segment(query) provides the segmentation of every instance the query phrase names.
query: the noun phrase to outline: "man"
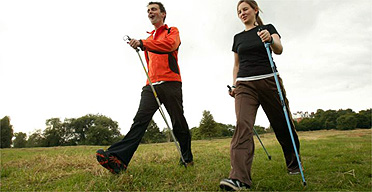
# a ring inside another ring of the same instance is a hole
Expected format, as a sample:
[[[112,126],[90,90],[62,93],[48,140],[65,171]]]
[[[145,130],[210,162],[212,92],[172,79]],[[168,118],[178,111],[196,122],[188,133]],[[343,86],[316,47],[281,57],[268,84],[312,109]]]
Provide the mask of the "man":
[[[155,88],[160,101],[165,107],[168,112],[172,122],[174,135],[179,142],[183,158],[188,165],[193,165],[193,156],[191,150],[191,137],[187,122],[184,116],[182,93],[182,84],[178,62],[178,47],[181,45],[178,28],[174,27],[169,27],[164,23],[166,16],[166,11],[162,3],[158,2],[150,2],[147,7],[148,18],[155,28],[150,34],[152,34],[145,40],[140,40],[132,39],[127,43],[135,49],[140,48],[144,51],[147,63],[149,77]],[[140,105],[130,130],[122,140],[112,145],[105,151],[101,149],[97,150],[96,155],[98,162],[112,173],[116,174],[126,170],[128,165],[142,138],[154,114],[159,107],[154,96],[148,81],[142,90]]]

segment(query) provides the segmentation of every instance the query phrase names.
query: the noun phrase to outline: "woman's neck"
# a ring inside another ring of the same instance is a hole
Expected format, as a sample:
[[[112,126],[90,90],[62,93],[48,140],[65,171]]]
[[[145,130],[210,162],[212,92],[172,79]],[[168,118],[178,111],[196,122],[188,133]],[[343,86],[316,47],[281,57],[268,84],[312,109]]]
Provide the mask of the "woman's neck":
[[[245,24],[245,30],[248,31],[254,28],[255,27],[256,27],[253,23],[251,24]]]

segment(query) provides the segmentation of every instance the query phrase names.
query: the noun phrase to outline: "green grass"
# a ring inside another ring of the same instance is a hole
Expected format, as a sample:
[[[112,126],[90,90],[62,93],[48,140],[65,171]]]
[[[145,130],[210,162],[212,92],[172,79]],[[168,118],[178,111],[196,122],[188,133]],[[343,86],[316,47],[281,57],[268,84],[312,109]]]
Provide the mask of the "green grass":
[[[179,156],[173,143],[140,145],[131,162],[127,171],[119,175],[113,175],[98,164],[95,158],[95,152],[100,146],[57,147],[51,148],[1,149],[1,191],[216,191],[220,190],[218,186],[220,179],[228,177],[230,169],[229,147],[231,139],[218,139],[214,140],[192,141],[195,165],[186,169],[178,164]],[[299,132],[302,158],[305,171],[305,176],[308,186],[303,188],[300,175],[293,176],[287,175],[284,159],[281,149],[273,133],[260,135],[273,160],[269,160],[258,142],[256,140],[256,149],[252,171],[253,182],[252,191],[371,191],[372,186],[371,147],[371,129],[367,130]]]

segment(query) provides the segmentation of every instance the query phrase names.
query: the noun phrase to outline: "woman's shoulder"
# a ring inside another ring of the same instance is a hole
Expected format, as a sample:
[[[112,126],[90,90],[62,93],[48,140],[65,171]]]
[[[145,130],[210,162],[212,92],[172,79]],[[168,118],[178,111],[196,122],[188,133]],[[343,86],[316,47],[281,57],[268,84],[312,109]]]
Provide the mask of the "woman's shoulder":
[[[243,36],[245,31],[244,30],[240,32],[239,32],[234,35],[234,41],[239,39],[242,38],[242,34]]]
[[[271,34],[275,34],[275,33],[279,35],[280,36],[277,30],[274,26],[273,24],[269,23],[270,24],[263,25],[263,29],[264,29],[268,30]]]
[[[266,24],[263,26],[266,28],[274,28],[275,29],[274,25],[270,23]]]
[[[244,34],[245,30],[242,31],[237,33],[233,36],[238,36],[242,34]]]

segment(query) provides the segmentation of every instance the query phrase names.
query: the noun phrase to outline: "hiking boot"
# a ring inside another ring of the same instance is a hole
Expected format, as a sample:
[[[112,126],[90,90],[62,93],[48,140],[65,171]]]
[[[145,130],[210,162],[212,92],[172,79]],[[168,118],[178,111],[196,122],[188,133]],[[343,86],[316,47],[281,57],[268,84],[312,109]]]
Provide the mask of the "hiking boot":
[[[186,162],[186,167],[193,166],[194,164],[194,162],[192,161],[188,162]],[[184,164],[182,160],[180,158],[179,164],[180,166],[184,166]]]
[[[224,179],[220,181],[220,185],[219,185],[221,189],[228,191],[236,191],[244,189],[250,189],[250,186],[247,184],[243,183],[236,179],[232,179],[228,178],[230,179]]]
[[[186,165],[187,167],[192,166],[194,166],[194,162],[192,160],[191,162],[187,162]]]
[[[108,169],[111,173],[115,174],[119,174],[121,171],[125,171],[127,167],[124,163],[115,156],[110,154],[108,154],[102,149],[100,149],[96,151],[96,156],[97,160],[104,168]]]
[[[295,169],[288,170],[288,174],[291,175],[297,175],[301,173],[299,168]],[[302,171],[304,171],[304,169],[302,166]]]
[[[194,162],[192,161],[190,162],[186,162],[186,167],[194,166]],[[181,165],[179,166],[185,166],[183,162],[178,163]]]
[[[296,171],[289,171],[288,174],[291,175],[296,175],[300,174],[300,171],[298,170]]]

